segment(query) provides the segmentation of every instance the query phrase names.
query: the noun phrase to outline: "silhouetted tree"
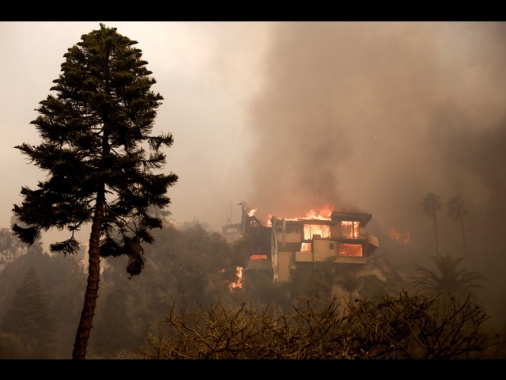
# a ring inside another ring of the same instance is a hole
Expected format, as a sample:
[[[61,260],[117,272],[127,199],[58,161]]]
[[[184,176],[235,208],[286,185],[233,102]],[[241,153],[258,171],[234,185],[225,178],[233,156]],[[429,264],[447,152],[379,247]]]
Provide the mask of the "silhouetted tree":
[[[71,234],[67,240],[51,244],[50,251],[73,255],[80,247],[73,234],[90,222],[88,279],[82,312],[75,339],[73,359],[85,359],[98,295],[100,275],[100,257],[126,255],[129,260],[126,270],[130,276],[141,274],[144,264],[143,243],[153,243],[150,229],[163,227],[161,219],[151,215],[150,206],[163,208],[171,202],[166,195],[167,188],[177,182],[177,175],[152,173],[154,169],[160,169],[165,163],[166,156],[159,148],[173,145],[172,134],[151,135],[156,112],[163,98],[149,89],[156,83],[145,66],[141,51],[133,46],[138,43],[117,33],[116,28],[108,28],[100,23],[100,28],[82,36],[82,40],[69,49],[61,66],[62,72],[51,89],[57,96],[50,95],[39,104],[39,115],[33,122],[44,141],[36,147],[25,143],[15,147],[49,175],[43,181],[39,181],[36,190],[22,186],[21,194],[24,198],[22,205],[14,205],[13,211],[19,221],[11,228],[24,243],[32,244],[43,230],[66,228]]]
[[[23,281],[20,286],[16,289],[15,295],[11,298],[10,305],[3,317],[1,327],[4,332],[13,333],[20,337],[31,358],[46,358],[51,357],[50,351],[54,350],[54,325],[48,296],[43,287],[38,274],[31,266],[25,273]]]
[[[41,239],[37,239],[32,246],[28,247],[23,243],[13,234],[11,230],[5,228],[0,230],[0,259],[0,273],[3,273],[0,277],[0,306],[9,297],[15,293],[15,289],[19,284],[29,266],[38,267],[38,263],[30,262],[32,258],[38,259],[43,253],[43,249]],[[4,275],[11,273],[9,269],[17,263],[22,263],[15,274],[9,279],[3,280]]]
[[[467,257],[466,237],[464,227],[464,216],[467,215],[467,211],[464,207],[464,202],[459,195],[454,197],[450,199],[447,203],[448,212],[448,216],[452,219],[460,222],[462,234],[464,250],[464,256]]]
[[[435,235],[436,251],[436,255],[440,254],[439,253],[438,232],[437,214],[442,207],[439,198],[439,196],[431,192],[424,197],[422,201],[422,207],[425,213],[430,217],[434,219],[435,227]]]
[[[27,253],[28,250],[25,244],[21,243],[12,232],[9,228],[0,228],[0,271],[7,264],[13,261],[18,257],[22,255]]]
[[[57,350],[45,353],[44,359],[68,359],[71,354],[68,349],[72,344],[75,338],[76,327],[75,325],[80,313],[86,284],[86,276],[84,268],[79,260],[84,253],[84,249],[78,256],[67,257],[58,254],[52,255],[43,252],[38,243],[30,247],[27,253],[18,257],[13,261],[7,264],[0,274],[0,314],[10,308],[10,303],[21,284],[29,267],[35,268],[40,279],[43,290],[51,304],[52,311],[51,316],[53,325],[58,327],[54,330],[54,340]]]

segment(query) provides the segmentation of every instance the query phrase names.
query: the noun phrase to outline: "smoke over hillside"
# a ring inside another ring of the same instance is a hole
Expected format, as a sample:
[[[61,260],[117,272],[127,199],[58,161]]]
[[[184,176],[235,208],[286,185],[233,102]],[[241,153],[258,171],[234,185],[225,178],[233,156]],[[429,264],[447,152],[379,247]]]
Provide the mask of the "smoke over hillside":
[[[291,217],[328,204],[342,210],[358,210],[372,213],[379,234],[386,234],[389,228],[409,232],[414,244],[409,254],[427,258],[434,253],[434,223],[422,210],[421,199],[430,191],[439,195],[443,208],[440,212],[440,253],[462,254],[462,235],[457,224],[447,216],[446,202],[455,195],[461,196],[468,211],[465,220],[470,253],[474,260],[474,270],[479,270],[492,279],[503,274],[496,268],[506,268],[501,237],[505,227],[506,153],[506,23],[329,22],[274,23],[270,32],[270,45],[264,63],[263,89],[251,105],[249,125],[256,139],[249,157],[252,188],[248,201],[259,217],[273,215]],[[504,285],[499,290],[504,297]]]

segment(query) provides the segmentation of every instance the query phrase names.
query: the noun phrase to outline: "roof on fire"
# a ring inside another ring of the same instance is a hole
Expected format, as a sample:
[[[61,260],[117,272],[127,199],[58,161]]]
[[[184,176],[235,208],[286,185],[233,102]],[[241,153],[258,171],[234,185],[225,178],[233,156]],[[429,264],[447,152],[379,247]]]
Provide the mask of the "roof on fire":
[[[334,221],[359,221],[362,226],[365,226],[372,218],[372,214],[368,213],[358,212],[341,212],[335,211],[331,213],[331,220]]]

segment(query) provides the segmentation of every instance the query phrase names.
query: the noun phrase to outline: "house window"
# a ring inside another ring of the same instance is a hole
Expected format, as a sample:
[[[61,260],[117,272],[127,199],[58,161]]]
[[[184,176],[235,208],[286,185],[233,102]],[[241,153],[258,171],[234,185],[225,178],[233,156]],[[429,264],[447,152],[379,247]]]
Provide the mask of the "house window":
[[[338,254],[339,256],[356,257],[363,257],[362,246],[361,244],[339,244],[339,249]]]
[[[357,221],[341,221],[341,228],[342,238],[351,239],[357,239],[359,236],[359,224],[361,224]]]
[[[320,235],[317,237],[324,238],[329,238],[330,236],[330,226],[328,225],[314,224],[304,224],[304,239],[307,240],[312,240],[314,235]]]
[[[286,233],[300,234],[300,226],[298,225],[288,224],[286,227]]]
[[[302,243],[301,246],[301,252],[311,252],[312,250],[312,244],[310,243]]]
[[[300,225],[298,224],[286,224],[285,229],[285,233],[290,234],[300,234]],[[282,223],[277,223],[276,226],[276,230],[278,233],[282,233],[283,231],[283,227]]]

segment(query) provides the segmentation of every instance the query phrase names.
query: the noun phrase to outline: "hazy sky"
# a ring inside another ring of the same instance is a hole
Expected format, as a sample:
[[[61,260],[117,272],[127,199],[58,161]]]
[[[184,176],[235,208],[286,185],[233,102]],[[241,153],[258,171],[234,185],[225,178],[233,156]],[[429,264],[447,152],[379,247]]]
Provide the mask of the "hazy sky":
[[[159,109],[154,131],[171,132],[174,138],[174,145],[166,151],[168,158],[165,169],[179,175],[179,183],[169,190],[172,216],[178,222],[198,220],[219,231],[231,216],[234,222],[240,221],[240,208],[236,205],[246,196],[248,176],[244,171],[244,149],[249,146],[251,133],[245,127],[246,109],[253,96],[261,90],[262,74],[261,66],[269,24],[259,23],[127,22],[104,22],[106,26],[118,28],[118,32],[137,42],[157,84],[152,88],[164,97],[163,105]],[[64,55],[68,49],[81,40],[81,36],[99,28],[99,22],[0,22],[0,46],[2,53],[0,72],[2,87],[0,102],[1,125],[0,135],[3,182],[0,204],[0,227],[9,227],[12,205],[21,201],[20,190],[23,185],[33,186],[44,176],[40,170],[26,160],[14,146],[23,142],[38,145],[41,141],[31,121],[36,119],[38,103],[46,98],[53,81],[60,73]]]
[[[105,22],[136,42],[157,82],[153,89],[165,98],[156,118],[155,131],[171,132],[174,137],[174,146],[167,150],[168,160],[165,170],[178,174],[179,182],[169,190],[172,218],[179,223],[197,220],[218,231],[225,223],[240,221],[239,201],[245,200],[263,218],[271,214],[283,217],[301,216],[310,209],[331,205],[336,209],[358,209],[371,213],[379,228],[407,229],[407,221],[421,217],[420,201],[427,192],[436,192],[444,203],[453,195],[461,195],[469,206],[483,211],[504,188],[502,159],[506,95],[506,23],[418,22]],[[0,226],[9,227],[12,205],[21,201],[20,190],[22,185],[34,186],[44,175],[36,166],[30,165],[14,146],[23,142],[37,145],[41,141],[31,121],[37,116],[35,109],[48,94],[53,80],[59,76],[64,53],[87,33],[99,28],[99,22],[1,22],[0,26],[1,123],[0,136],[3,178]]]

